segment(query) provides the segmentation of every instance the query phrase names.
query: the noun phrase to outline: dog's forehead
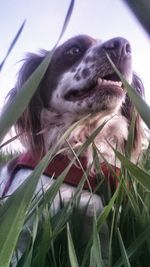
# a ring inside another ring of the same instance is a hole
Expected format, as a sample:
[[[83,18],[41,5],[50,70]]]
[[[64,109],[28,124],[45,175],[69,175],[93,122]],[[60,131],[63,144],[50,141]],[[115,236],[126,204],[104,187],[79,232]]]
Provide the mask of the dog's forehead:
[[[76,36],[71,38],[67,40],[64,44],[67,43],[65,44],[69,43],[67,44],[76,42],[78,43],[81,43],[89,45],[92,45],[96,43],[97,41],[96,39],[88,35],[78,35]]]
[[[98,39],[94,39],[93,37],[86,35],[78,35],[76,36],[71,38],[66,41],[61,45],[58,48],[63,50],[64,49],[68,48],[74,45],[84,46],[86,49],[86,47],[88,48],[94,45],[98,42]]]

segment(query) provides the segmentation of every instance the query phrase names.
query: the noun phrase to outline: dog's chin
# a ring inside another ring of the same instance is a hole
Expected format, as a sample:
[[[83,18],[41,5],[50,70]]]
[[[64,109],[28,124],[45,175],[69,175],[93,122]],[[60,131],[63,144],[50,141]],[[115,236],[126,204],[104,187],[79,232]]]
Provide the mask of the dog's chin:
[[[85,100],[92,99],[98,97],[98,98],[103,97],[106,95],[106,97],[109,96],[115,97],[115,96],[120,98],[121,97],[124,95],[123,88],[120,86],[116,84],[110,85],[104,84],[101,86],[97,85],[93,87],[87,89],[73,90],[72,90],[66,94],[64,98],[68,101],[71,102],[79,102]]]

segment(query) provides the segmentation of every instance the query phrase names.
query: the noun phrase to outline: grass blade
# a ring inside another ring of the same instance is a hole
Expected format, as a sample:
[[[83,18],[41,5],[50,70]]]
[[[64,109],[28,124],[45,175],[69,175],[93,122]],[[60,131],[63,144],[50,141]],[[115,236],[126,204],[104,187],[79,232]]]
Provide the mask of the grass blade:
[[[5,62],[7,59],[12,50],[16,43],[20,35],[21,34],[26,22],[26,21],[25,19],[21,26],[12,42],[9,48],[5,57],[1,63],[0,66],[0,71],[1,71],[5,63]]]
[[[46,257],[48,250],[50,246],[50,238],[51,238],[50,234],[51,230],[50,221],[50,216],[48,207],[46,206],[43,213],[42,227],[42,231],[40,232],[40,236],[38,238],[38,242],[36,244],[36,250],[39,252],[35,254],[37,255],[33,257],[32,266],[40,267],[44,267],[45,261],[46,261]]]
[[[77,257],[75,251],[73,241],[71,236],[70,227],[69,229],[69,224],[67,224],[67,232],[68,244],[69,256],[71,267],[79,267],[78,260],[77,262]]]
[[[120,232],[118,228],[117,229],[118,236],[121,252],[122,256],[124,265],[124,267],[131,267],[127,254],[126,250],[125,249],[124,245]]]
[[[97,220],[97,224],[98,230],[99,232],[101,228],[103,224],[103,222],[104,224],[111,210],[118,195],[121,187],[122,187],[122,182],[120,182],[120,183],[111,199],[110,200],[107,206],[105,206],[101,214]]]
[[[73,11],[75,0],[71,0],[70,3],[67,13],[66,17],[65,18],[64,24],[63,25],[62,30],[59,37],[57,42],[56,45],[58,44],[64,33],[67,27],[71,17]]]
[[[36,90],[48,67],[55,49],[63,34],[69,22],[70,17],[73,9],[74,4],[74,0],[72,0],[70,4],[68,12],[59,37],[53,49],[48,54],[46,57],[38,67],[28,79],[24,84],[21,89],[18,93],[15,98],[12,102],[5,106],[5,108],[2,113],[0,119],[0,143],[11,127],[20,116],[25,109]]]
[[[108,59],[110,62],[113,68],[117,74],[124,85],[127,91],[129,96],[131,99],[137,110],[141,116],[143,120],[150,129],[150,108],[146,102],[144,100],[125,79],[116,67],[113,62],[109,56],[110,55],[107,55]]]
[[[23,263],[21,267],[29,267],[31,266],[32,258],[34,243],[36,238],[38,226],[38,215],[37,213],[33,224],[32,238],[32,242],[30,250],[26,258],[24,263]]]
[[[27,180],[16,190],[14,194],[10,196],[0,209],[0,259],[1,259],[0,263],[0,267],[8,267],[10,263],[12,255],[14,250],[20,233],[25,220],[26,214],[27,212],[37,185],[39,178],[43,172],[47,165],[51,157],[51,153],[49,152],[41,161],[34,170],[32,174],[28,176]]]
[[[44,60],[40,65],[23,85],[21,90],[18,93],[13,101],[7,105],[4,108],[0,118],[0,143],[10,128],[21,115],[23,111],[24,111],[30,100],[37,88],[41,80],[45,73],[51,59],[52,53],[53,52],[49,52],[47,56]]]
[[[150,190],[150,175],[148,174],[143,170],[129,160],[119,152],[113,148],[112,148],[114,151],[117,157],[121,162],[126,169],[135,177],[135,179],[147,189]]]
[[[126,150],[125,152],[128,158],[132,157],[131,156],[131,153],[133,148],[134,138],[135,128],[136,116],[136,112],[134,108],[133,110],[131,122],[129,128],[129,132],[127,141],[125,150]]]
[[[134,254],[138,252],[138,250],[143,244],[145,242],[148,240],[149,240],[150,234],[150,226],[148,226],[136,239],[128,248],[126,251],[127,255],[128,258],[132,257]],[[121,267],[123,265],[122,258],[121,258],[112,266],[115,267]]]
[[[100,241],[99,234],[97,230],[97,227],[96,220],[94,217],[93,228],[93,243],[92,248],[91,248],[94,259],[95,259],[96,267],[104,267],[104,264],[102,259],[101,250]]]
[[[120,183],[111,199],[110,200],[107,206],[105,206],[102,212],[98,218],[97,219],[97,229],[99,233],[101,229],[103,224],[105,223],[107,218],[110,213],[111,210],[118,195],[122,186],[122,185],[121,181]],[[85,250],[85,251],[81,267],[85,267],[86,265],[87,260],[89,256],[88,254],[90,250],[92,244],[92,240],[90,237],[90,239]]]
[[[141,0],[135,1],[137,0],[124,0],[133,12],[134,14],[142,25],[145,30],[146,30],[149,35],[150,35],[150,21],[149,17],[150,11],[150,4],[149,0]]]

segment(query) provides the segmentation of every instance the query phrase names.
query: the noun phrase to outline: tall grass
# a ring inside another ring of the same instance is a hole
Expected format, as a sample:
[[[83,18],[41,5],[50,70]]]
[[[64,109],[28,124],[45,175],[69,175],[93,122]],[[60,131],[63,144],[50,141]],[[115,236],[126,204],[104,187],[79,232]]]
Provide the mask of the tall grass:
[[[148,267],[150,262],[150,147],[146,150],[140,163],[136,165],[130,162],[129,158],[125,157],[115,150],[114,151],[122,164],[121,172],[116,189],[104,188],[102,184],[99,189],[100,197],[104,192],[104,197],[105,207],[101,215],[93,218],[93,229],[88,244],[84,247],[80,246],[85,221],[84,214],[80,214],[78,207],[83,184],[86,178],[86,174],[84,175],[83,180],[78,186],[75,194],[67,205],[62,205],[61,209],[56,213],[52,213],[50,208],[56,195],[57,194],[66,174],[69,170],[76,159],[80,154],[88,145],[93,144],[94,139],[103,126],[96,130],[75,155],[72,161],[51,187],[40,195],[34,195],[35,189],[41,174],[56,153],[58,149],[59,144],[55,144],[52,148],[37,166],[33,172],[28,178],[24,184],[19,187],[13,195],[9,197],[6,201],[2,200],[2,204],[0,207],[0,267],[7,267],[11,266],[24,267],[46,267],[50,266],[57,267],[96,267],[109,266],[102,260],[101,251],[101,247],[105,245],[105,239],[101,244],[99,233],[104,223],[107,222],[109,229],[110,236],[109,245],[109,258],[110,266],[117,267],[125,266],[140,267]],[[51,52],[45,60],[29,79],[24,86],[12,105],[7,106],[0,119],[0,141],[5,135],[29,102],[46,70],[51,58],[52,54]],[[126,81],[120,76],[135,106],[149,127],[150,110],[147,105]],[[74,1],[71,1],[70,7],[62,32],[63,33],[73,8]],[[60,143],[64,140],[72,129],[69,129],[60,139]],[[95,156],[98,153],[97,148],[93,146]],[[97,166],[97,157],[95,157],[95,166]],[[6,57],[1,66],[5,63]]]

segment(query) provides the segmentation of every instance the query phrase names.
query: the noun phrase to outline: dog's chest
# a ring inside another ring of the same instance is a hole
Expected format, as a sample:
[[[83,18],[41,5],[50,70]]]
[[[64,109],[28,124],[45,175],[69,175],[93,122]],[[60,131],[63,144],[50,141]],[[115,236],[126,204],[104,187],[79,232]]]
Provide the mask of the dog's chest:
[[[128,134],[128,126],[127,122],[125,118],[121,116],[115,116],[112,120],[108,121],[99,134],[96,138],[95,141],[97,147],[102,155],[110,164],[115,165],[119,163],[116,159],[116,158],[112,149],[111,146],[115,148],[121,152],[125,152],[124,151],[125,140],[127,140]],[[100,160],[103,161],[103,159]]]
[[[114,116],[108,116],[101,118],[96,121],[94,126],[90,124],[91,125],[82,126],[78,127],[71,135],[69,140],[72,145],[75,149],[78,148],[86,141],[87,137],[91,135],[94,130],[101,125],[106,122],[106,123],[102,128],[99,133],[93,141],[97,148],[99,152],[100,162],[104,162],[104,158],[111,164],[120,167],[120,163],[119,162],[116,158],[114,152],[111,147],[111,146],[115,148],[120,152],[124,152],[124,146],[128,136],[128,124],[126,118],[121,115],[116,115]],[[93,152],[92,145],[89,145],[88,149],[86,150],[85,155],[87,159],[88,164],[90,164],[93,160]]]

